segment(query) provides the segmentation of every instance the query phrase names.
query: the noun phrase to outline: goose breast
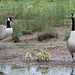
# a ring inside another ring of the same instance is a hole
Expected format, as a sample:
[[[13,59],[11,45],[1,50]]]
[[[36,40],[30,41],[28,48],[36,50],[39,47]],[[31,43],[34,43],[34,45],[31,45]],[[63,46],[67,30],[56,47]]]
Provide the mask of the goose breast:
[[[70,37],[67,42],[67,47],[70,52],[75,52],[75,31],[71,31],[71,33]]]
[[[4,25],[0,25],[0,40],[1,40],[7,37],[13,33],[13,31],[12,27],[10,28],[8,28]]]

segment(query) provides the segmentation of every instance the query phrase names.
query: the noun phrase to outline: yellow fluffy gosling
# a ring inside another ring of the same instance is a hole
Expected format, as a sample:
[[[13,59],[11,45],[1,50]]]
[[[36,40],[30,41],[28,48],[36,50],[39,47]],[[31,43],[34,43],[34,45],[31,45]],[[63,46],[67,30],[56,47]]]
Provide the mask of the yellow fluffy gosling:
[[[43,60],[42,59],[42,53],[40,52],[35,55],[37,57],[37,61]]]
[[[44,53],[46,51],[42,50],[41,51],[43,59],[45,58]]]
[[[51,58],[51,54],[50,53],[45,51],[44,53],[44,57],[47,61],[48,60]]]
[[[31,59],[32,56],[31,53],[27,52],[25,56],[26,59]]]

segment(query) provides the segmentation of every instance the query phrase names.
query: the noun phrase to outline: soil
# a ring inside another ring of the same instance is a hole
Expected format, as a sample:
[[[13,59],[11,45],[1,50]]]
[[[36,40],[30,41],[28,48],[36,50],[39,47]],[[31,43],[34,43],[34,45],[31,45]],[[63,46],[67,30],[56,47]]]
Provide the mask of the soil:
[[[70,31],[70,28],[66,27],[65,28],[63,27],[56,27],[56,31],[58,32],[58,38],[53,38],[49,40],[45,40],[41,42],[40,43],[37,39],[37,35],[40,33],[33,33],[33,35],[24,35],[20,37],[20,42],[18,43],[13,43],[12,39],[11,41],[12,37],[10,36],[7,38],[1,41],[1,46],[3,49],[4,50],[0,50],[0,63],[17,63],[15,64],[19,63],[22,64],[20,63],[27,64],[38,64],[36,63],[43,64],[63,64],[61,65],[65,64],[69,64],[73,65],[71,64],[75,65],[72,63],[72,58],[68,50],[67,49],[67,41],[63,40],[65,39],[64,34],[65,31],[67,31],[65,30]],[[44,49],[45,50],[51,54],[51,57],[49,61],[47,61],[43,60],[39,62],[35,60],[35,54],[41,51],[40,50],[40,49]],[[26,52],[30,52],[32,55],[32,56],[31,60],[29,60],[25,59],[25,54]]]

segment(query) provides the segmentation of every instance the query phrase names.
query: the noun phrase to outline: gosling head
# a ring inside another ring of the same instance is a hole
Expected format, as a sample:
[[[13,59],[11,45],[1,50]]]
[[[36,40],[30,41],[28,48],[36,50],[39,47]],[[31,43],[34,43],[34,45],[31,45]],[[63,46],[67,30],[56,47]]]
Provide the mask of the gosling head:
[[[41,50],[41,53],[44,53],[44,50]]]
[[[13,21],[14,22],[13,18],[12,17],[8,17],[7,21]]]
[[[72,18],[74,18],[74,13],[71,13],[70,16]]]

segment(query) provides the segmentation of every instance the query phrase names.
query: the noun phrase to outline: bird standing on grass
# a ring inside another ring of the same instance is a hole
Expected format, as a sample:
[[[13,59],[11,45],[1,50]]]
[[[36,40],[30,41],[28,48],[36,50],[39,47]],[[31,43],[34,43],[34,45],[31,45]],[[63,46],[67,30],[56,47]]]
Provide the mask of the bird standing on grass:
[[[73,63],[74,61],[75,63],[73,54],[75,51],[75,30],[74,17],[74,13],[71,13],[70,16],[72,20],[72,28],[71,32],[70,37],[67,42],[67,46],[69,53],[70,51],[71,57],[72,55]]]
[[[6,38],[13,33],[13,29],[10,25],[10,21],[15,21],[11,18],[13,17],[8,17],[7,22],[7,26],[3,25],[0,25],[0,40],[2,40]],[[0,49],[1,51],[1,47]]]

